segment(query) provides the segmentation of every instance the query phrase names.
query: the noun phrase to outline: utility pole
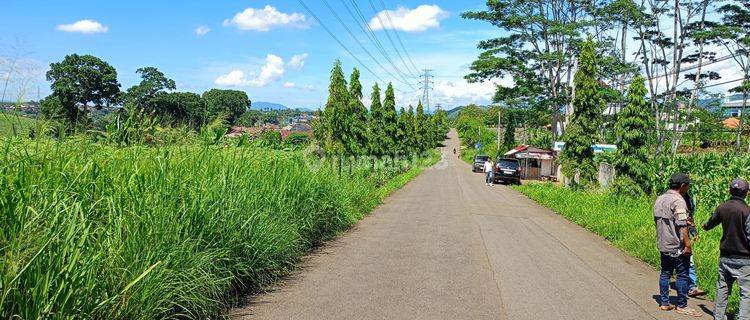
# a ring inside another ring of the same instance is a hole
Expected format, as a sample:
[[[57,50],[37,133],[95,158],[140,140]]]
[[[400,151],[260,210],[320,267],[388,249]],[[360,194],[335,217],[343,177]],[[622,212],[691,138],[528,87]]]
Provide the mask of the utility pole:
[[[430,106],[429,93],[433,86],[434,82],[432,79],[435,77],[430,73],[434,70],[430,69],[423,69],[420,82],[422,86],[423,95],[422,99],[427,109],[427,113],[431,112]]]

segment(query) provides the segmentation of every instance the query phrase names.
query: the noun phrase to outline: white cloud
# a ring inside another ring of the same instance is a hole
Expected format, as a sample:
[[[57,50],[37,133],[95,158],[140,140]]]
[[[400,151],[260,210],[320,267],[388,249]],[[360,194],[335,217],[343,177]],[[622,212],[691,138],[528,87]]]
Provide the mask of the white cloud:
[[[68,32],[73,32],[86,34],[105,33],[108,31],[108,26],[103,25],[95,20],[85,19],[86,20],[81,20],[71,24],[65,24],[57,26],[57,30]]]
[[[209,27],[205,25],[201,25],[195,29],[195,33],[197,36],[201,36],[205,35],[211,31],[210,27]]]
[[[435,99],[439,102],[451,104],[451,103],[459,101],[463,102],[470,101],[476,103],[487,103],[491,101],[496,89],[496,84],[491,82],[477,83],[469,83],[464,80],[461,80],[456,82],[448,81],[437,81],[434,87],[434,91]]]
[[[281,26],[290,26],[303,28],[308,26],[307,19],[305,16],[299,13],[293,13],[289,14],[278,11],[274,6],[267,5],[262,9],[248,8],[243,11],[238,13],[230,20],[228,19],[224,21],[224,26],[228,26],[232,25],[241,30],[264,31],[269,31],[272,27]]]
[[[302,54],[294,55],[290,60],[287,65],[292,69],[295,70],[301,70],[304,66],[305,62],[309,55],[310,54],[304,53]]]
[[[285,69],[285,65],[282,58],[272,54],[268,54],[262,67],[259,74],[255,77],[255,73],[250,73],[248,77],[244,71],[236,69],[224,75],[218,77],[214,82],[215,84],[223,86],[240,86],[263,87],[280,79],[284,75]]]
[[[254,87],[263,87],[281,78],[285,72],[284,63],[282,58],[272,54],[268,54],[265,63],[261,69],[260,74],[255,78],[250,81],[250,85]]]
[[[435,5],[421,5],[414,9],[410,9],[403,7],[399,7],[395,10],[387,10],[379,12],[370,20],[369,25],[373,30],[381,30],[385,29],[409,32],[420,32],[432,28],[436,28],[440,26],[440,20],[444,19],[448,17],[448,12]]]
[[[311,91],[309,92],[315,91],[314,86],[312,85],[308,85],[300,86],[293,82],[286,81],[283,85],[284,88],[292,89],[296,89],[304,91]]]
[[[249,85],[250,81],[246,77],[245,73],[240,70],[234,70],[226,74],[218,77],[214,82],[216,85],[225,86],[237,87]]]

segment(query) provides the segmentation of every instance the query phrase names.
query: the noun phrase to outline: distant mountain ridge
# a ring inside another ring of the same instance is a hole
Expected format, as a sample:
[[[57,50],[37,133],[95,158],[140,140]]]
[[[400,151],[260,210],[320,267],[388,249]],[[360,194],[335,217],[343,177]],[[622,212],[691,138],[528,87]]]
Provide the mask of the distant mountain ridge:
[[[258,110],[283,110],[290,109],[286,106],[281,104],[268,102],[256,101],[258,102],[254,101],[251,104],[251,108],[249,109]]]

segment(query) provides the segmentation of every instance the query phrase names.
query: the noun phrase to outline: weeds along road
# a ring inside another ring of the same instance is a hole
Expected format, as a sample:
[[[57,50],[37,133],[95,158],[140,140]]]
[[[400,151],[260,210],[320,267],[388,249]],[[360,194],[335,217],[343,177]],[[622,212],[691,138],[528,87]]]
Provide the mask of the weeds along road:
[[[441,161],[392,196],[354,228],[306,258],[301,269],[267,293],[253,297],[246,307],[233,310],[229,314],[235,319],[590,319],[685,319],[673,313],[658,311],[655,297],[658,293],[657,271],[609,245],[601,238],[569,222],[504,186],[486,187],[482,175],[471,173],[470,167],[452,154],[452,149],[459,146],[456,131],[451,131]],[[708,311],[714,307],[709,301],[690,299],[691,306]]]

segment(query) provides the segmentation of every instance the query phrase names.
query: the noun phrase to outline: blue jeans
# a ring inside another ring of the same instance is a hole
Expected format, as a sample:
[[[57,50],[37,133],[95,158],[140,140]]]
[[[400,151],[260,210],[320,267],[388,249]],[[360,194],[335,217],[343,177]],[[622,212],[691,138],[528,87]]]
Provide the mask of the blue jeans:
[[[661,253],[661,269],[659,285],[660,289],[660,305],[670,305],[669,297],[670,281],[672,275],[676,273],[676,279],[677,299],[676,303],[677,307],[682,308],[687,307],[687,297],[689,278],[690,257],[683,255],[677,257],[673,257],[668,254]]]
[[[494,182],[493,177],[493,172],[487,172],[486,175],[486,183],[490,184]]]
[[[699,287],[697,285],[697,274],[696,272],[694,260],[692,254],[690,257],[689,278],[689,284],[688,286],[689,290]]]

